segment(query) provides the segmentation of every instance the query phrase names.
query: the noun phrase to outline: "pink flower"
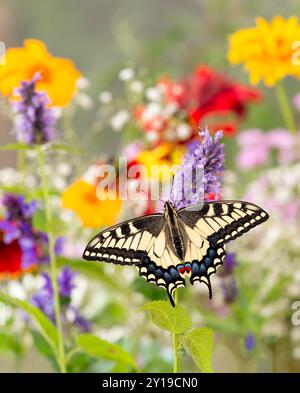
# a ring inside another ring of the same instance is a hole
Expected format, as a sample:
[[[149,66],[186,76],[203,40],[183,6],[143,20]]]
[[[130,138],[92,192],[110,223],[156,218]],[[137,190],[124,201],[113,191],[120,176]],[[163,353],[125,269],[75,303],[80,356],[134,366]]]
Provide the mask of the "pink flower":
[[[296,94],[293,98],[293,104],[296,110],[300,111],[300,93]]]
[[[264,132],[258,129],[251,129],[243,132],[239,134],[237,140],[241,149],[237,158],[237,162],[240,167],[245,170],[254,168],[266,164],[271,158],[271,154],[274,150],[277,152],[276,159],[279,164],[288,164],[294,161],[297,157],[297,152],[300,141],[300,134],[295,135],[284,129],[276,129],[268,132]]]
[[[269,155],[269,150],[268,146],[265,141],[265,133],[258,129],[252,129],[243,132],[238,135],[237,139],[238,143],[241,147],[241,150],[237,158],[237,162],[241,169],[248,170],[264,164],[267,162]]]

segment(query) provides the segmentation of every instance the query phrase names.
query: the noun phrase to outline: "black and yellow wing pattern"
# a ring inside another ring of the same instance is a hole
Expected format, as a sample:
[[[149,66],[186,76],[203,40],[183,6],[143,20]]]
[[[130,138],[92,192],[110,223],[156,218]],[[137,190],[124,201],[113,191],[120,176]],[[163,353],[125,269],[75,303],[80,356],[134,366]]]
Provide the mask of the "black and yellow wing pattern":
[[[83,254],[83,258],[87,260],[95,260],[123,265],[136,265],[140,275],[150,282],[162,287],[167,291],[170,301],[174,306],[173,293],[177,288],[186,284],[185,279],[189,278],[190,283],[203,282],[208,286],[210,298],[212,294],[210,280],[210,275],[216,271],[217,266],[222,265],[225,255],[225,244],[253,228],[268,219],[268,214],[262,209],[251,203],[239,201],[222,201],[218,202],[206,202],[202,207],[192,206],[175,211],[177,219],[177,230],[180,240],[174,238],[170,223],[163,213],[145,216],[130,220],[114,226],[101,232],[90,241]],[[176,251],[176,241],[182,242],[183,255],[179,255]]]

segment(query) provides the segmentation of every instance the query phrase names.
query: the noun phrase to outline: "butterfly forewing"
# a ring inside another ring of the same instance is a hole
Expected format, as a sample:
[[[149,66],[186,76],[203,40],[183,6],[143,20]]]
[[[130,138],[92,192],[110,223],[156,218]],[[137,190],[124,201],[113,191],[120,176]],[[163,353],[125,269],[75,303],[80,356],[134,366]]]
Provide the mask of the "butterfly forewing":
[[[142,217],[124,222],[120,224],[107,229],[101,232],[92,239],[84,251],[83,258],[87,260],[97,260],[103,262],[109,262],[124,265],[136,265],[140,264],[143,258],[147,255],[146,251],[154,242],[161,231],[164,224],[163,214],[157,214]]]

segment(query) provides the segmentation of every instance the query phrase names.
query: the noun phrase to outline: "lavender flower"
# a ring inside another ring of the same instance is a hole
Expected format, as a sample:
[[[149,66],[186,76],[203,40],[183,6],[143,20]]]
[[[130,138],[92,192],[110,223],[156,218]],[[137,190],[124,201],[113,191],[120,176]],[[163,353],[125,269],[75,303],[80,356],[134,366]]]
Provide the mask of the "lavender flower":
[[[85,319],[74,306],[71,305],[72,290],[75,288],[74,280],[76,273],[72,272],[68,267],[64,267],[61,271],[58,277],[59,294],[62,307],[61,308],[62,313],[61,318],[64,324],[68,323],[77,326],[80,330],[85,332],[91,330],[91,323]],[[47,273],[41,273],[44,280],[44,284],[40,290],[36,292],[32,298],[32,304],[39,308],[52,322],[55,322],[55,315],[53,299],[53,289],[50,277]]]
[[[218,131],[214,137],[210,136],[208,129],[203,132],[199,132],[203,142],[194,142],[190,144],[188,153],[184,157],[180,170],[175,174],[173,190],[170,195],[170,201],[174,204],[177,209],[199,203],[201,200],[216,199],[221,189],[221,179],[223,175],[225,158],[224,153],[224,145],[219,143],[222,136],[222,131]]]
[[[13,104],[13,108],[15,115],[14,122],[14,126],[17,141],[30,145],[46,143],[54,139],[56,118],[55,117],[52,109],[48,107],[49,101],[45,93],[36,91],[36,83],[40,77],[38,73],[29,81],[23,81],[20,88],[16,89],[16,95],[21,99]]]
[[[249,352],[253,351],[253,350],[255,346],[255,338],[252,332],[250,331],[249,331],[244,340],[244,344],[247,351]]]
[[[36,210],[36,202],[32,201],[28,203],[25,202],[25,198],[21,195],[5,194],[2,199],[2,205],[6,208],[5,214],[5,218],[10,221],[25,221],[30,220],[32,216]]]
[[[75,286],[74,285],[73,280],[76,275],[76,274],[66,267],[61,271],[61,273],[58,279],[59,286],[60,290],[59,292],[61,297],[66,297],[70,298],[72,290]]]
[[[16,240],[21,250],[21,265],[22,269],[27,269],[34,265],[49,262],[49,257],[47,252],[48,244],[48,237],[45,232],[34,230],[32,223],[32,217],[36,210],[36,202],[34,201],[26,202],[23,195],[4,194],[1,200],[1,204],[4,210],[3,219],[0,219],[0,237],[6,246]],[[55,249],[56,254],[61,253],[61,248],[62,238],[58,238],[56,242]]]
[[[229,304],[233,302],[236,298],[238,293],[238,289],[236,279],[234,273],[236,266],[236,257],[235,253],[228,253],[224,260],[223,266],[223,270],[219,274],[221,281],[221,287],[223,295],[223,299],[225,303]]]

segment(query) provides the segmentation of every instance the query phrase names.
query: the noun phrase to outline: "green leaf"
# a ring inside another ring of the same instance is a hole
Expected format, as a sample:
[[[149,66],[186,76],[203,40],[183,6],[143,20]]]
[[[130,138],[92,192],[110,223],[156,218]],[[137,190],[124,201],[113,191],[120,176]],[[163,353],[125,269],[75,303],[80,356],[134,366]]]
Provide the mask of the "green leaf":
[[[68,144],[61,142],[55,142],[46,145],[46,149],[49,150],[62,151],[71,153],[75,155],[79,155],[80,154],[80,150],[69,144]]]
[[[179,334],[184,332],[191,328],[191,320],[188,312],[186,308],[181,305],[177,305],[174,307],[167,301],[158,300],[146,304],[139,309],[141,310],[145,310],[149,312],[151,319],[156,325],[162,329],[167,330],[175,334]]]
[[[183,345],[188,352],[189,352],[198,368],[203,372],[213,372],[211,364],[212,351],[213,345],[213,331],[209,328],[196,328],[184,336]]]
[[[115,361],[118,363],[124,363],[134,368],[137,368],[134,358],[126,351],[118,345],[110,343],[98,337],[88,333],[86,334],[82,334],[77,337],[77,344],[80,349],[84,352],[94,357],[109,360]]]
[[[11,143],[13,144],[8,144],[0,146],[0,150],[33,150],[34,148],[34,146],[29,145],[21,143]]]
[[[3,351],[11,351],[17,354],[20,354],[22,350],[20,344],[17,339],[17,338],[6,333],[2,333],[1,331],[0,336],[0,352]]]
[[[20,300],[12,297],[0,291],[0,301],[11,305],[11,306],[20,308],[26,312],[36,324],[41,334],[51,347],[55,354],[57,349],[58,343],[58,337],[56,329],[52,322],[36,307],[25,301]]]

